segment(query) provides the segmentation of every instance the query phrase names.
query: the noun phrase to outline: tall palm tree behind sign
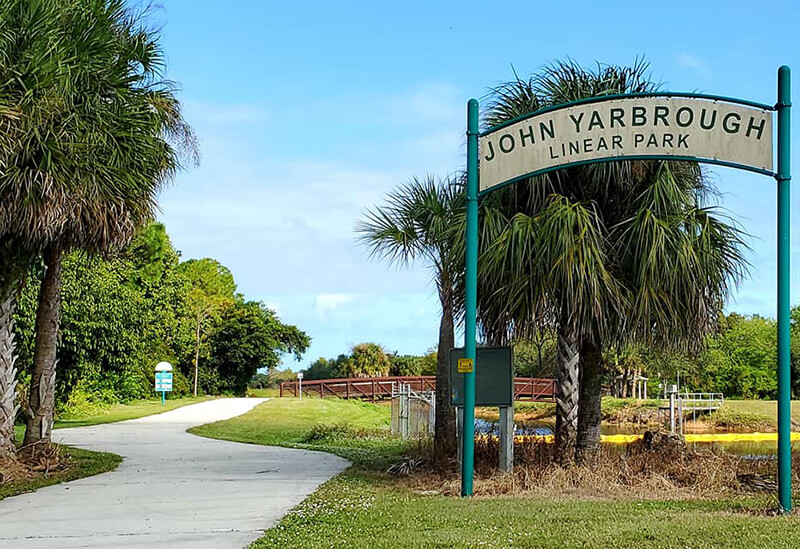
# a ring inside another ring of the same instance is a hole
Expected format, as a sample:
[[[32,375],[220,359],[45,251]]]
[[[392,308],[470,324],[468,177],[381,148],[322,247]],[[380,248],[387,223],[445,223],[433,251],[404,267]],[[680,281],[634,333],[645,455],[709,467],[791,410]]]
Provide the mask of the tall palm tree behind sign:
[[[481,204],[481,240],[478,295],[479,317],[489,343],[505,343],[513,335],[527,335],[544,323],[555,326],[558,336],[557,444],[562,459],[583,459],[595,452],[599,444],[602,349],[629,341],[684,347],[696,345],[712,327],[732,284],[740,280],[747,269],[742,232],[709,204],[716,191],[697,163],[659,160],[631,160],[572,167],[529,178],[484,197]],[[482,123],[488,128],[543,108],[595,96],[649,92],[657,87],[646,77],[647,65],[638,63],[631,67],[600,66],[590,71],[570,62],[554,64],[528,80],[518,79],[492,90]]]

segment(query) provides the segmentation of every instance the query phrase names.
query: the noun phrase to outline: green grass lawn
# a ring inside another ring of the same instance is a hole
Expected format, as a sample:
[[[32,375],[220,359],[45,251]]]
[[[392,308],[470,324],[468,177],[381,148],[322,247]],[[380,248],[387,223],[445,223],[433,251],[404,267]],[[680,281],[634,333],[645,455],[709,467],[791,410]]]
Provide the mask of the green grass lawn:
[[[409,445],[393,437],[374,433],[385,432],[390,417],[388,408],[365,403],[332,399],[273,399],[241,417],[192,429],[195,434],[252,443],[305,447],[330,451],[354,459],[357,465],[327,483],[251,546],[255,548],[304,548],[335,547],[392,548],[453,547],[598,548],[717,549],[747,547],[793,548],[800,537],[800,520],[794,517],[763,517],[763,511],[775,503],[771,498],[721,499],[714,501],[562,501],[516,497],[463,499],[438,495],[421,495],[403,487],[381,472],[387,461],[406,452]],[[337,429],[350,435],[337,439]],[[326,432],[335,433],[328,440]]]
[[[57,418],[54,424],[54,429],[89,426],[140,418],[173,410],[187,405],[194,404],[208,400],[214,397],[200,396],[202,397],[189,397],[167,400],[162,407],[161,400],[140,400],[125,404],[115,404],[108,406],[97,407],[88,412],[76,415]],[[21,440],[24,432],[24,425],[15,425],[16,440]]]
[[[248,389],[248,395],[259,398],[276,398],[280,397],[280,388],[267,388],[265,389]]]
[[[46,476],[42,476],[31,479],[0,483],[0,499],[21,493],[30,492],[42,487],[77,479],[113,470],[122,461],[122,457],[111,453],[95,452],[67,446],[60,447],[69,457],[70,465],[67,470]],[[54,423],[54,428],[81,427],[134,419],[160,413],[207,400],[212,397],[190,397],[178,399],[167,400],[163,407],[160,400],[148,400],[136,401],[129,404],[118,404],[93,410],[89,413],[67,418],[60,418]],[[15,428],[16,439],[21,442],[24,432],[24,426],[18,424]]]
[[[253,544],[252,548],[415,548],[430,547],[453,548],[580,548],[584,549],[697,548],[795,548],[800,535],[800,522],[797,518],[753,516],[747,514],[748,502],[653,502],[547,501],[519,498],[492,498],[469,500],[434,495],[424,496],[392,487],[387,481],[377,481],[360,473],[347,472],[325,485]]]
[[[102,473],[115,469],[122,462],[122,457],[112,453],[90,451],[72,447],[62,446],[61,449],[69,455],[70,466],[65,470],[48,475],[29,479],[0,483],[0,500],[10,496],[33,491],[43,487]]]
[[[777,423],[777,402],[764,400],[726,400],[723,407],[739,413],[756,414],[763,416],[767,416],[773,419]],[[791,415],[794,422],[800,423],[800,401],[794,400],[792,403],[792,411]]]
[[[162,407],[161,400],[144,400],[134,401],[128,404],[116,404],[105,407],[99,407],[88,412],[72,416],[59,417],[54,424],[54,428],[81,427],[128,420],[161,413],[176,409],[184,406],[209,400],[214,397],[200,396],[202,397],[190,397],[167,399]]]
[[[390,435],[390,408],[366,402],[330,398],[324,399],[317,398],[309,399],[284,398],[267,401],[246,414],[232,419],[192,428],[188,432],[203,436],[249,443],[315,449],[326,451],[339,455],[367,468],[381,466],[407,450],[410,445]]]

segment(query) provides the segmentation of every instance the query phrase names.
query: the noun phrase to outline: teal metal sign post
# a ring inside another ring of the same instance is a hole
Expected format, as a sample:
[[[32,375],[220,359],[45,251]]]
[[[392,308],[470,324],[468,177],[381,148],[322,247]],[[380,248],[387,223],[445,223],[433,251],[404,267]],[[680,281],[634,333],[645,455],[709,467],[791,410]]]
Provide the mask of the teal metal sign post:
[[[478,267],[478,197],[500,187],[538,175],[569,167],[616,160],[679,160],[703,162],[742,169],[777,179],[777,202],[778,446],[778,495],[781,508],[787,512],[792,509],[791,472],[790,291],[790,123],[791,91],[789,66],[781,66],[778,72],[778,100],[775,106],[721,96],[681,93],[650,93],[595,97],[542,109],[480,132],[478,103],[474,98],[468,101],[466,208],[465,359],[473,359],[473,369],[463,377],[464,408],[461,495],[467,498],[473,494],[475,374],[480,365],[476,360],[477,277]],[[773,170],[773,115],[777,114],[777,169]],[[479,144],[482,157],[479,173]]]
[[[777,225],[777,285],[778,373],[778,480],[779,502],[782,509],[787,512],[792,509],[791,478],[791,392],[790,365],[790,193],[790,121],[791,93],[790,70],[788,66],[781,66],[778,73],[778,101],[776,107],[778,120],[777,129],[777,171],[776,178],[778,186]]]
[[[478,101],[472,98],[468,103],[467,148],[467,175],[466,196],[467,200],[465,276],[465,335],[464,358],[473,360],[473,366],[470,372],[464,374],[463,382],[464,408],[462,445],[462,472],[461,493],[462,497],[470,497],[473,491],[474,453],[474,422],[476,385],[475,380],[475,370],[478,366],[476,360],[476,329],[478,242],[478,158],[479,114]]]

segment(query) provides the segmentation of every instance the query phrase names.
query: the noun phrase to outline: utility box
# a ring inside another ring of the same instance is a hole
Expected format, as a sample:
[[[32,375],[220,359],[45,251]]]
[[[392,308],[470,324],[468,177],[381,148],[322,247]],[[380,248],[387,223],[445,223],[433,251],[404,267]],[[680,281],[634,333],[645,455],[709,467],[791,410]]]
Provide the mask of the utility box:
[[[479,347],[476,351],[475,369],[476,381],[476,406],[495,406],[500,407],[513,406],[514,375],[513,370],[512,351],[510,347]],[[463,379],[465,374],[459,373],[459,359],[464,359],[464,348],[455,348],[450,350],[449,357],[449,377],[451,389],[451,404],[460,407],[464,405],[463,388]]]

